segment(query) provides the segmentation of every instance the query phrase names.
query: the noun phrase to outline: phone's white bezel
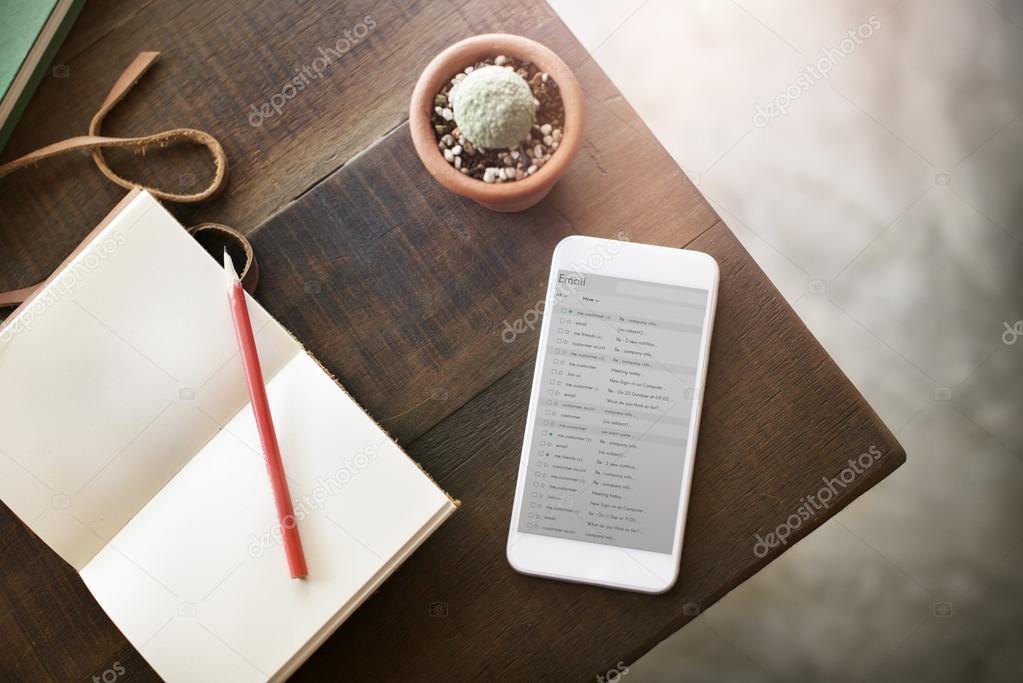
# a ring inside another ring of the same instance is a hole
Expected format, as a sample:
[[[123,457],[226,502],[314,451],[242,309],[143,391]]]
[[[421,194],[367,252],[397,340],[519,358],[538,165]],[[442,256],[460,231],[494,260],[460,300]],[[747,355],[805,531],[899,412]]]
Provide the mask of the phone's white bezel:
[[[692,287],[707,290],[708,297],[696,369],[693,418],[690,422],[672,553],[658,553],[518,532],[519,517],[536,414],[551,316],[543,316],[506,553],[510,565],[521,573],[569,581],[595,584],[621,589],[653,593],[663,592],[671,588],[677,579],[689,496],[719,279],[719,268],[713,258],[701,252],[572,235],[556,246],[552,261],[546,303],[552,304],[558,270],[568,270],[647,282]]]

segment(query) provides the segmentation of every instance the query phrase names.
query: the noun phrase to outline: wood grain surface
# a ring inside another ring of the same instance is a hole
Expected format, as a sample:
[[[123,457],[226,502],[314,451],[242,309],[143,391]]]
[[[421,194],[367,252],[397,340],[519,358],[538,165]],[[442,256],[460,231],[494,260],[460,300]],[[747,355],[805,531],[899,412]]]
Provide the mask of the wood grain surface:
[[[790,546],[902,463],[903,450],[575,39],[543,2],[334,2],[254,0],[236,4],[173,0],[136,3],[91,1],[56,59],[71,75],[45,79],[2,158],[81,132],[116,75],[142,48],[163,50],[163,60],[109,121],[108,134],[141,134],[182,125],[206,129],[221,139],[232,163],[232,182],[222,198],[196,207],[170,207],[184,223],[215,219],[249,232],[260,259],[263,276],[257,296],[463,506],[299,671],[294,679],[413,680],[585,680],[638,657],[786,549],[783,545],[758,558],[753,539],[785,522],[801,503],[873,445],[884,454],[877,463],[840,488],[830,506],[798,526]],[[552,250],[568,234],[595,235],[705,250],[720,261],[722,279],[681,578],[665,596],[645,596],[529,578],[513,573],[503,556],[538,332],[504,333],[542,300]],[[404,123],[408,98],[419,71],[434,54],[457,38],[493,30],[521,33],[550,45],[575,69],[588,98],[584,151],[547,200],[522,214],[497,215],[443,191],[419,166]],[[0,559],[0,680],[90,680],[119,664],[119,681],[152,680],[156,676],[101,611],[75,574],[5,508],[0,516],[5,549]],[[0,181],[0,289],[22,285],[45,276],[124,193],[104,181],[83,155],[43,164]],[[247,118],[288,79],[368,16],[375,26],[319,79],[255,127]],[[115,160],[124,173],[185,188],[202,185],[205,161],[193,150],[166,150],[138,159],[122,156]]]

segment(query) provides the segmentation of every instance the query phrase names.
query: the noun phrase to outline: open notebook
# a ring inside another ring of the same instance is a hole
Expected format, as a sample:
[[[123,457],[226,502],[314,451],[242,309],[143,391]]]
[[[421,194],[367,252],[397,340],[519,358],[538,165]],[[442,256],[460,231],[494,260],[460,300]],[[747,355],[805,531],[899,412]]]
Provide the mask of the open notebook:
[[[455,508],[456,504],[416,465],[299,344],[251,298],[249,304],[275,424],[309,569],[307,580],[290,579],[224,288],[223,270],[149,194],[135,190],[34,296],[0,326],[0,498],[49,546],[75,568],[108,615],[159,674],[168,681],[260,681],[285,679]]]

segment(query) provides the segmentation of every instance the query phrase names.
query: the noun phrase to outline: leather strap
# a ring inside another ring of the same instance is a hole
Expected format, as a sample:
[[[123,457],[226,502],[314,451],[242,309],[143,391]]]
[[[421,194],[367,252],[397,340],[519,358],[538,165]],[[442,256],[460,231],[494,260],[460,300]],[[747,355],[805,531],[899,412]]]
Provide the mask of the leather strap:
[[[0,292],[0,308],[16,306],[26,300],[42,283],[27,287],[4,292]]]
[[[101,126],[106,116],[125,96],[159,58],[160,52],[141,52],[119,77],[90,123],[88,135],[69,138],[46,146],[0,166],[0,178],[46,159],[75,150],[89,150],[98,168],[109,180],[126,189],[143,188],[160,200],[179,203],[195,203],[214,197],[225,187],[228,173],[228,162],[222,147],[214,137],[203,131],[190,128],[178,128],[146,136],[121,138],[101,136]],[[208,186],[200,192],[184,194],[165,191],[128,180],[117,173],[108,165],[102,150],[115,147],[128,149],[140,153],[155,147],[163,147],[182,143],[200,144],[209,150],[214,164],[214,175]],[[208,244],[214,240],[218,245],[233,246],[237,257],[244,257],[244,266],[240,275],[244,286],[251,293],[255,288],[258,272],[253,251],[247,239],[236,230],[219,224],[201,224],[189,230],[199,241]],[[40,285],[36,285],[0,293],[0,307],[16,305],[26,299]]]
[[[100,134],[101,125],[106,116],[128,93],[132,88],[159,58],[160,52],[141,52],[115,82],[103,103],[90,122],[89,135],[74,137],[54,143],[0,166],[0,178],[19,169],[45,159],[79,149],[90,150],[93,158],[102,173],[113,182],[127,189],[141,187],[159,199],[171,202],[189,203],[202,201],[213,197],[223,189],[227,177],[228,165],[226,156],[221,145],[214,137],[203,131],[189,128],[179,128],[145,136],[124,138],[106,137]],[[210,151],[214,164],[214,176],[209,185],[199,193],[181,194],[161,190],[125,179],[110,168],[101,152],[103,148],[119,147],[141,152],[154,147],[161,147],[184,142],[190,142],[204,146]]]

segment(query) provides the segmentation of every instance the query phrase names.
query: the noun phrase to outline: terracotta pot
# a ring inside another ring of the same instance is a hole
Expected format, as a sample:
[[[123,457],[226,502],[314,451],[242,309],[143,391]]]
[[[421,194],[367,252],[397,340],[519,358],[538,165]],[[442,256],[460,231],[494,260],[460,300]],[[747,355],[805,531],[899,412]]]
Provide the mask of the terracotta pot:
[[[541,201],[565,172],[581,146],[584,118],[582,92],[571,70],[556,54],[541,44],[524,37],[506,34],[484,34],[465,39],[449,47],[434,58],[424,70],[415,87],[410,104],[410,129],[414,145],[423,164],[439,183],[451,191],[471,199],[492,210],[504,212],[522,211]],[[565,113],[563,135],[558,148],[537,172],[521,180],[503,183],[487,183],[461,173],[445,160],[439,148],[430,118],[435,96],[454,75],[480,60],[503,55],[531,62],[550,75],[559,86]]]

